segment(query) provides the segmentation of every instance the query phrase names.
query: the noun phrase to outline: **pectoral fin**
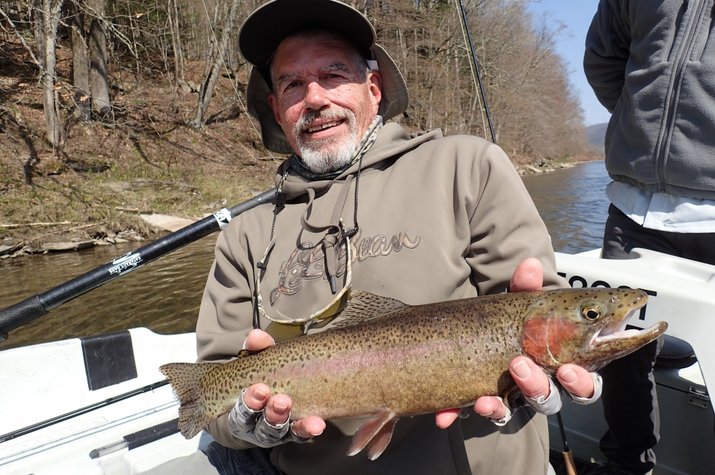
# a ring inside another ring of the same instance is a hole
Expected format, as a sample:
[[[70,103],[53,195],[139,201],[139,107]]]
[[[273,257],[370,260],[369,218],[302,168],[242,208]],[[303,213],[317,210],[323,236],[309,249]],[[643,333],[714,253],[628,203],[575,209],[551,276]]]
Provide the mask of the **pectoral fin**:
[[[370,460],[374,460],[382,454],[391,440],[395,425],[398,419],[393,412],[382,412],[366,421],[357,431],[354,435],[350,446],[347,453],[349,457],[357,454],[367,447],[367,455]]]

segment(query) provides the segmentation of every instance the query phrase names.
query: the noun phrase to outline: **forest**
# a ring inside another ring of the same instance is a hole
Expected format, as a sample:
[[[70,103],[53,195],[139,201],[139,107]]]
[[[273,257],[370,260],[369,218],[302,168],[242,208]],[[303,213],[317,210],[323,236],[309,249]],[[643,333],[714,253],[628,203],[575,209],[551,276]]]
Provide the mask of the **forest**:
[[[88,236],[97,236],[132,226],[145,233],[133,216],[146,210],[196,217],[270,187],[273,171],[282,158],[262,148],[257,124],[246,114],[245,89],[249,66],[236,50],[237,31],[243,19],[263,1],[255,0],[0,0],[0,212],[0,238],[10,241],[33,239],[80,229]],[[365,13],[375,25],[379,41],[398,63],[410,90],[410,107],[398,120],[413,132],[440,127],[447,134],[475,134],[497,142],[517,165],[550,163],[587,156],[592,152],[587,143],[581,108],[568,80],[568,71],[555,50],[555,40],[563,31],[563,25],[529,14],[529,0],[353,0],[347,2]]]

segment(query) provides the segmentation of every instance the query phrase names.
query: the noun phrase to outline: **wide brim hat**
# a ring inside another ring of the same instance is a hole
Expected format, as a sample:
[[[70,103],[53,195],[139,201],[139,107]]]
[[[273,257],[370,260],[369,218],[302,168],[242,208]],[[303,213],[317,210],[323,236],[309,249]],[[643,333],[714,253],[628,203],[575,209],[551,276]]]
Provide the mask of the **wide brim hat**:
[[[260,122],[263,144],[270,150],[280,153],[292,153],[291,148],[269,105],[268,99],[271,89],[268,83],[270,63],[277,47],[285,37],[304,30],[313,29],[333,31],[351,42],[366,59],[376,61],[382,80],[382,97],[378,113],[386,120],[403,113],[407,109],[408,97],[406,84],[394,61],[382,47],[375,43],[376,37],[374,28],[367,18],[357,10],[341,2],[333,0],[274,0],[263,5],[246,18],[239,32],[239,48],[244,58],[254,66],[251,71],[247,88],[248,112]]]

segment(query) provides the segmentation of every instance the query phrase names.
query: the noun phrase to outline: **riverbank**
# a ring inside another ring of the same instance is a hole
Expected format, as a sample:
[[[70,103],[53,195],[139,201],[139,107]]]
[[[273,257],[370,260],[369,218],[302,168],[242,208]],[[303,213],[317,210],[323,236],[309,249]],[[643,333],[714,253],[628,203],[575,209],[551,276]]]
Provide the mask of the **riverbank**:
[[[3,204],[0,208],[2,216],[16,216],[17,222],[3,220],[0,224],[0,259],[36,254],[76,251],[92,247],[154,240],[169,232],[176,231],[221,208],[233,206],[270,187],[269,179],[278,163],[278,158],[253,167],[261,169],[262,177],[256,176],[257,169],[249,176],[236,176],[246,191],[232,194],[231,199],[224,197],[217,201],[206,199],[207,191],[221,179],[206,172],[201,175],[211,184],[204,189],[198,184],[190,184],[173,181],[136,178],[130,180],[93,183],[84,182],[84,188],[107,191],[103,193],[85,191],[87,198],[75,204],[44,181],[28,190],[38,204],[31,208],[38,220],[23,222],[18,212],[22,207],[10,209]],[[569,168],[589,157],[568,161],[539,160],[515,165],[519,173],[524,176],[548,173],[558,169]],[[27,198],[32,204],[32,198],[20,190],[15,190],[15,203]],[[96,212],[84,214],[80,211],[85,208],[87,199],[93,203],[91,207]],[[79,193],[80,183],[65,184]],[[180,197],[166,198],[173,188]],[[110,197],[123,205],[109,206]],[[97,211],[106,214],[106,219],[97,219]],[[140,201],[142,207],[136,207]],[[56,178],[50,181],[60,181]]]

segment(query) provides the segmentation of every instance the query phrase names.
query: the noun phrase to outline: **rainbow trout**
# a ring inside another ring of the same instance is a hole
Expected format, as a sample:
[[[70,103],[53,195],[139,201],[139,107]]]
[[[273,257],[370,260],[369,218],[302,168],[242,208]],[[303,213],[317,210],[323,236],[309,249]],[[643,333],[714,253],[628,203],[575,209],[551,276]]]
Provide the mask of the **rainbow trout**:
[[[362,417],[368,419],[354,435],[349,454],[353,455],[367,447],[370,459],[378,458],[387,445],[398,416],[420,414],[467,405],[484,395],[506,396],[516,387],[508,371],[509,362],[517,355],[526,354],[551,374],[563,363],[575,363],[592,371],[649,343],[666,331],[665,321],[641,331],[623,329],[632,313],[646,303],[647,295],[640,290],[594,288],[508,293],[413,306],[363,292],[355,292],[342,314],[343,319],[330,330],[286,340],[263,351],[220,363],[171,363],[160,367],[180,400],[179,427],[184,437],[191,438],[214,420],[231,409],[243,389],[258,381],[268,384],[273,392],[287,394],[293,399],[293,419],[314,415],[327,419]]]

